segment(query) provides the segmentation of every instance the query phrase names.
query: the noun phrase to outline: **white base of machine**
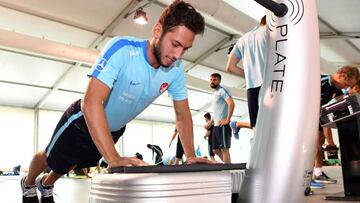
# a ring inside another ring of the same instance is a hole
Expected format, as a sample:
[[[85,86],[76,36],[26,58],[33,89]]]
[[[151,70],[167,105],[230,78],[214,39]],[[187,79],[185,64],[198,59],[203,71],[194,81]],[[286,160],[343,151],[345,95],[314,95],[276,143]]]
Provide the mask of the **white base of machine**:
[[[99,203],[120,202],[124,203],[153,202],[157,203],[162,202],[176,203],[185,202],[216,203],[230,203],[233,189],[232,179],[239,176],[239,174],[234,175],[234,172],[224,171],[216,172],[198,172],[176,173],[130,173],[104,174],[98,175],[92,178],[92,182],[89,203]],[[241,181],[236,184],[239,185]]]

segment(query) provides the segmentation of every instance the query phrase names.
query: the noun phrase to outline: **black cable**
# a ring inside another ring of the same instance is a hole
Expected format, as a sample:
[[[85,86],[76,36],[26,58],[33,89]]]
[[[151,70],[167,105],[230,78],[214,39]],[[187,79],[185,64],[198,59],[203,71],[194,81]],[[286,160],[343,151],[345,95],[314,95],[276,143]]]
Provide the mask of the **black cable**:
[[[285,16],[288,11],[288,9],[286,5],[282,3],[277,3],[271,0],[254,0],[261,5],[274,13],[277,17],[281,17]]]

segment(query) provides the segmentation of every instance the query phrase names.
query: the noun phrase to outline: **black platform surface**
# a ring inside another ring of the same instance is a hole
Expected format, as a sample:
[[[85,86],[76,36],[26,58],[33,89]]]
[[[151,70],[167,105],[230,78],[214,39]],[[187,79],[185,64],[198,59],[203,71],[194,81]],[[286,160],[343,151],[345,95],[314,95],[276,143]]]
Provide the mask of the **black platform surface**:
[[[211,171],[232,170],[242,170],[246,168],[246,163],[239,163],[237,164],[193,164],[185,165],[169,165],[149,166],[145,166],[123,167],[118,167],[108,168],[107,171],[109,173],[167,173],[186,172],[190,172]]]

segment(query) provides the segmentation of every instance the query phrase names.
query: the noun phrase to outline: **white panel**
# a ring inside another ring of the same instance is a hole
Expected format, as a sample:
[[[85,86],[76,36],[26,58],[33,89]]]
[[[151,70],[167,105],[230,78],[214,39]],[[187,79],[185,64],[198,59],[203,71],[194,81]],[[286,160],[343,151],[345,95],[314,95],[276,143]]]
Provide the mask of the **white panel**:
[[[328,26],[321,22],[317,23],[319,24],[319,32],[333,32]]]
[[[120,1],[116,0],[108,0],[104,1],[100,0],[75,0],[77,1],[69,0],[56,1],[38,0],[31,1],[23,0],[3,0],[3,2],[14,5],[17,7],[23,8],[32,12],[38,13],[39,15],[43,15],[49,18],[54,18],[66,22],[71,22],[77,25],[82,26],[101,31],[105,29],[108,24],[115,18],[130,0],[124,0]]]
[[[235,39],[223,46],[221,47],[227,47],[213,53],[200,64],[211,67],[222,71],[226,72],[226,66],[228,58],[228,52],[231,44],[235,44],[237,40],[238,39]]]
[[[156,121],[171,122],[175,122],[175,113],[173,108],[171,107],[166,107],[155,105],[151,105],[145,109],[141,114],[136,117],[136,119],[143,120]]]
[[[203,125],[199,126],[195,126],[193,127],[194,133],[194,146],[196,151],[199,148],[201,155],[201,157],[206,156],[209,158],[210,158],[208,152],[208,142],[204,137],[206,131],[203,127]]]
[[[51,87],[54,83],[66,70],[70,65],[66,64],[48,60],[22,55],[9,52],[0,51],[0,69],[1,73],[0,76],[0,80],[16,82],[29,84],[33,84],[41,86]]]
[[[340,39],[334,39],[332,40],[321,40],[320,45],[320,50],[322,58],[330,62],[342,63],[345,64],[350,62],[351,63],[359,62],[359,53],[355,51],[354,50],[353,48],[342,40]]]
[[[201,112],[192,117],[194,125],[203,126],[205,125],[205,121],[204,116],[205,113],[209,111],[204,111],[202,112]],[[211,114],[212,115],[214,113],[211,113]],[[212,109],[210,110],[212,111]]]
[[[32,110],[17,108],[0,107],[0,161],[0,168],[8,168],[12,169],[15,165],[21,165],[22,171],[26,170],[34,153],[33,149],[34,137],[34,111]]]
[[[241,0],[241,4],[238,0],[224,0],[224,2],[225,2],[242,12],[253,18],[255,20],[259,22],[262,17],[266,14],[266,9],[259,4],[253,0]]]
[[[84,47],[88,47],[92,41],[94,41],[97,36],[97,34],[92,33],[69,26],[51,21],[12,10],[0,7],[0,28],[7,29],[5,30],[13,31],[40,38],[44,38],[52,41],[61,42],[67,44],[72,44],[78,46]]]
[[[193,44],[192,48],[187,51],[184,55],[184,58],[188,59],[192,61],[193,61],[203,54],[212,47],[218,43],[226,37],[227,36],[225,36],[214,31],[206,27],[205,26],[205,31],[203,35],[197,35]]]
[[[39,118],[38,137],[38,150],[44,150],[49,143],[51,138],[58,123],[63,113],[64,112],[54,111],[50,111],[42,110],[40,111],[39,112]]]
[[[251,138],[252,140],[254,134],[253,130],[245,128],[242,128],[239,132],[239,138],[238,140],[233,137],[235,136],[232,136],[232,141],[230,150],[231,160],[232,163],[247,163],[248,161],[249,156],[251,147]]]
[[[176,150],[176,141],[175,139],[170,147],[169,148],[169,144],[175,129],[175,124],[157,123],[153,123],[153,129],[152,127],[153,137],[153,144],[155,144],[159,146],[162,150],[164,155],[163,156],[163,160],[167,160],[167,158],[171,158],[175,156]],[[151,162],[154,163],[154,162],[155,161]]]
[[[247,101],[239,100],[235,99],[234,101],[235,103],[235,107],[233,115],[236,116],[246,117],[248,114],[248,106]]]
[[[17,85],[5,83],[0,82],[0,105],[4,105],[15,106],[33,108],[41,98],[46,93],[47,89],[33,87],[27,86]]]
[[[317,9],[318,11],[318,15],[338,31],[341,32],[360,32],[360,22],[359,24],[360,14],[359,10],[360,6],[360,1],[356,0],[348,0],[344,1],[332,0],[317,0],[318,5]]]
[[[356,46],[359,51],[360,49],[360,39],[350,39],[351,42]],[[360,64],[360,56],[358,55],[359,56],[355,62],[359,64]]]
[[[232,34],[241,34],[239,31],[232,27],[225,24],[214,17],[206,13],[200,11],[200,13],[204,16],[206,23],[216,28],[225,32],[225,33]]]
[[[112,33],[112,35],[133,36],[146,39],[151,38],[152,33],[151,31],[153,27],[158,19],[163,9],[160,6],[153,4],[152,5],[143,9],[146,13],[149,21],[149,23],[144,25],[140,25],[134,22],[133,20],[134,14],[129,15],[127,18],[122,20],[117,26]]]
[[[79,99],[81,99],[83,98],[83,94],[69,92],[61,91],[54,91],[49,97],[48,99],[42,107],[42,109],[47,109],[51,110],[64,111],[74,102]]]
[[[188,98],[190,109],[197,110],[201,108],[210,101],[211,101],[212,97],[213,96],[209,93],[205,93],[193,90],[188,90]]]
[[[85,92],[88,83],[89,77],[86,75],[89,73],[90,69],[85,67],[78,67],[72,70],[72,71],[65,79],[61,84],[60,87],[60,89],[72,90],[81,92]]]
[[[123,145],[121,145],[124,151],[124,156],[133,156],[138,152],[143,155],[144,161],[150,163],[155,163],[151,161],[151,150],[147,148],[147,144],[151,143],[151,139],[152,134],[151,129],[151,125],[147,122],[135,121],[128,124],[127,124],[125,132],[123,136]]]
[[[167,91],[165,92],[158,97],[153,103],[156,104],[165,105],[172,106],[173,104],[173,102],[169,95]]]

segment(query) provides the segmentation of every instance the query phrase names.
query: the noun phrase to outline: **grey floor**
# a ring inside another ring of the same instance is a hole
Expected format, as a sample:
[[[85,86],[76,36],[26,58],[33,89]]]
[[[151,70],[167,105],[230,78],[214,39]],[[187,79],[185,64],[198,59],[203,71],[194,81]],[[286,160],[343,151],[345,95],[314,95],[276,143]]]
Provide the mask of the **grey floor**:
[[[91,181],[90,179],[76,179],[62,178],[57,182],[54,190],[55,196],[54,196],[56,203],[85,203],[89,201],[89,193],[90,189]],[[342,201],[328,201],[324,200],[324,197],[330,195],[339,195],[343,194],[343,184],[341,170],[341,166],[333,166],[329,167],[324,167],[324,171],[330,176],[338,180],[338,184],[328,184],[326,188],[322,189],[315,189],[314,194],[307,197],[306,199],[308,203],[319,203],[323,202],[330,203],[342,203]],[[19,176],[1,176],[0,179],[0,202],[9,203],[20,203],[21,201],[20,178]]]
[[[339,182],[336,184],[326,184],[326,188],[322,189],[316,189],[314,190],[314,194],[307,197],[307,202],[310,203],[318,203],[322,202],[331,203],[341,203],[350,202],[348,201],[330,201],[324,200],[325,195],[326,196],[343,196],[344,194],[343,182],[342,175],[341,166],[326,166],[328,167],[323,167],[326,174],[332,178],[336,179]],[[360,202],[360,201],[350,201],[353,202]]]

